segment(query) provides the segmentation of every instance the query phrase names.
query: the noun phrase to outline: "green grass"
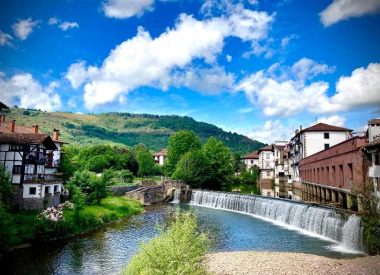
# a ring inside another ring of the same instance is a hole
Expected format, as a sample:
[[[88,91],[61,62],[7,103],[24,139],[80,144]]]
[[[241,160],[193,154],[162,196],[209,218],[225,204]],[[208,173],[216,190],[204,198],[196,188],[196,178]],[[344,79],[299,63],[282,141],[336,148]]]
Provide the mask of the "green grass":
[[[0,218],[0,222],[6,221],[5,225],[0,227],[0,242],[1,246],[0,251],[5,250],[13,246],[16,246],[26,242],[33,243],[59,237],[66,237],[96,228],[104,225],[112,221],[133,215],[141,212],[142,208],[142,204],[138,201],[127,198],[110,196],[101,200],[100,205],[94,205],[86,206],[79,210],[63,210],[65,221],[58,223],[44,223],[37,219],[38,211],[23,211],[13,214],[5,213],[1,207]]]

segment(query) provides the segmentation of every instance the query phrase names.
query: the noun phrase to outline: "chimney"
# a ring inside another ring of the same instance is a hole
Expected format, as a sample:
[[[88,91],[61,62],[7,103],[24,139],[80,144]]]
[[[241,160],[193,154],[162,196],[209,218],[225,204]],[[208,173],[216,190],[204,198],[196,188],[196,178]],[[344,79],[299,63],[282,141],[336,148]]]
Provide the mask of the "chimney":
[[[0,119],[1,123],[5,123],[5,114],[2,114]]]
[[[10,132],[14,132],[15,128],[15,124],[16,120],[12,119],[11,119],[9,123],[9,130]]]
[[[299,128],[300,130],[299,129],[300,133],[302,130],[302,126],[301,124]]]
[[[33,133],[38,133],[38,126],[39,128],[38,124],[34,124],[32,125],[33,129]]]
[[[296,136],[299,132],[298,128],[296,131],[295,129],[295,134]]]
[[[59,138],[59,131],[61,130],[54,128],[53,133],[53,138],[51,139],[56,140],[60,139]]]

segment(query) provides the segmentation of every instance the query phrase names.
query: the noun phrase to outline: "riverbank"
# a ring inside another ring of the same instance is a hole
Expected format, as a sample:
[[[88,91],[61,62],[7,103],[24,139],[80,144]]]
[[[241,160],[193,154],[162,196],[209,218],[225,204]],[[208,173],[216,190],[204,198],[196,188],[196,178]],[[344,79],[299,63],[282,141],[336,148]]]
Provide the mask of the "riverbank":
[[[212,253],[207,255],[204,264],[206,268],[211,274],[220,275],[246,275],[261,274],[259,275],[280,274],[305,275],[308,274],[319,275],[332,274],[343,275],[354,274],[377,275],[380,271],[380,256],[364,257],[360,257],[353,259],[337,259],[308,254],[296,253],[274,252],[248,252],[230,252]]]
[[[38,218],[39,211],[23,211],[15,214],[1,213],[6,219],[6,227],[0,235],[1,253],[13,248],[22,247],[23,244],[31,244],[70,237],[99,228],[105,225],[118,220],[142,212],[142,204],[138,201],[122,197],[110,196],[101,200],[99,204],[86,206],[77,211],[66,209],[62,210],[64,219],[58,222],[42,220]]]

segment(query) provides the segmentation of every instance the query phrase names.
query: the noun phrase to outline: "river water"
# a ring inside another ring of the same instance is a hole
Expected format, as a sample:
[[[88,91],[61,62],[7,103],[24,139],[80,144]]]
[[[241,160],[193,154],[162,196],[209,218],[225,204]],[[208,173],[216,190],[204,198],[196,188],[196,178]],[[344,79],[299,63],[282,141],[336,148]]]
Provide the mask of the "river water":
[[[240,251],[245,250],[268,251],[298,252],[341,258],[359,256],[356,254],[339,252],[334,249],[336,243],[330,240],[313,237],[298,231],[274,224],[272,222],[239,213],[199,206],[191,206],[187,204],[167,204],[147,206],[144,213],[136,215],[87,234],[66,240],[36,246],[11,252],[4,256],[0,265],[1,274],[115,274],[119,273],[137,251],[141,241],[145,241],[158,233],[157,225],[169,224],[177,208],[186,209],[192,208],[197,214],[200,227],[208,232],[212,240],[212,251]]]

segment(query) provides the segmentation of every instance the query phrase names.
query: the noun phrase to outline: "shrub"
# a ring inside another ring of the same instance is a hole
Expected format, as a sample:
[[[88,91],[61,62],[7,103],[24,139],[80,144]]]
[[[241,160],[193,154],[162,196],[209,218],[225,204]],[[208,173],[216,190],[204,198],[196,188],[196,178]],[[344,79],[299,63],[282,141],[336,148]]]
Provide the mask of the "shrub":
[[[120,176],[124,183],[128,183],[133,181],[134,180],[134,176],[132,172],[128,170],[123,170],[122,172],[121,170]]]
[[[175,220],[166,231],[162,227],[160,230],[160,235],[151,239],[149,243],[143,243],[138,253],[132,259],[122,274],[148,274],[162,274],[175,275],[180,274],[187,275],[192,275],[207,274],[202,265],[203,257],[206,253],[209,247],[209,241],[206,234],[197,232],[197,220],[195,215],[190,212],[182,212],[176,211]]]

